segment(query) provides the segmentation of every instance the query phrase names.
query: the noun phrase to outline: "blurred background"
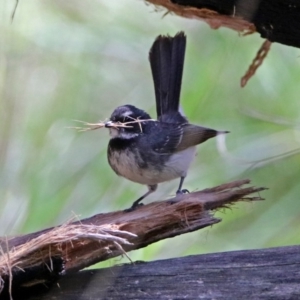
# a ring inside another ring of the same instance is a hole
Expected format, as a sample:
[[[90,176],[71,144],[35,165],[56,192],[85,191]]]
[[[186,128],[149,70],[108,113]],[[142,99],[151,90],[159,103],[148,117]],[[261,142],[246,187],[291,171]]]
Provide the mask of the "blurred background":
[[[20,1],[13,22],[10,17],[16,2],[4,0],[0,5],[0,236],[28,233],[63,223],[73,218],[85,218],[97,213],[127,208],[138,197],[146,191],[146,187],[130,182],[115,175],[108,165],[106,151],[109,135],[105,129],[81,133],[67,127],[80,125],[73,120],[96,122],[108,118],[116,106],[130,103],[144,109],[155,117],[154,92],[147,52],[158,34],[174,34],[181,30],[187,33],[187,47],[181,100],[186,114],[193,123],[231,132],[226,138],[226,148],[217,146],[216,140],[210,140],[198,148],[198,155],[183,186],[191,191],[210,187],[238,179],[250,178],[253,185],[269,187],[268,191],[260,194],[267,200],[254,203],[238,203],[232,209],[216,213],[223,221],[213,227],[160,242],[143,249],[129,253],[131,259],[150,260],[203,253],[299,244],[300,219],[299,150],[300,136],[298,126],[300,115],[299,89],[300,67],[299,49],[273,44],[266,60],[245,88],[240,88],[240,81],[263,41],[257,34],[244,37],[228,29],[211,30],[205,23],[155,11],[154,7],[142,1],[98,1],[94,0],[50,1]],[[177,180],[160,185],[156,193],[145,202],[167,198],[174,194],[178,184]],[[110,265],[128,260],[115,259],[101,265]]]

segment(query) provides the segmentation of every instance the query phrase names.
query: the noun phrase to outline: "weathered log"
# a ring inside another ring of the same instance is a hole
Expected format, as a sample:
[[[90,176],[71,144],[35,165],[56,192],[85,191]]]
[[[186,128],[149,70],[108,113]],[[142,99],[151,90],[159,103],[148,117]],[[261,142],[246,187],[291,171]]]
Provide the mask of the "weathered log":
[[[249,299],[276,299],[280,300],[289,299],[300,299],[300,246],[285,247],[268,249],[239,251],[201,255],[156,261],[147,263],[135,263],[103,269],[83,271],[65,276],[59,280],[57,285],[53,285],[51,288],[44,286],[39,290],[35,290],[33,294],[25,296],[24,292],[20,296],[16,294],[14,300],[39,299],[71,300],[106,299],[116,300],[123,299],[214,299],[234,300]]]
[[[247,187],[241,188],[250,180],[240,180],[209,189],[178,196],[168,200],[152,203],[142,206],[132,212],[120,211],[96,215],[90,218],[34,233],[9,239],[2,238],[1,244],[2,252],[0,259],[0,276],[4,281],[2,286],[7,290],[11,284],[12,292],[43,284],[48,285],[56,281],[60,274],[68,274],[109,258],[124,254],[129,251],[143,247],[160,240],[200,229],[217,223],[221,220],[213,217],[213,213],[220,208],[225,208],[234,203],[241,200],[246,200],[250,201],[261,200],[259,193],[251,198],[247,195],[264,190],[264,188]]]
[[[145,0],[155,5],[164,7],[170,12],[188,18],[197,18],[205,21],[213,28],[226,27],[245,34],[257,32],[261,35],[261,37],[270,41],[300,48],[300,2],[297,0],[255,0],[251,1],[221,0]]]

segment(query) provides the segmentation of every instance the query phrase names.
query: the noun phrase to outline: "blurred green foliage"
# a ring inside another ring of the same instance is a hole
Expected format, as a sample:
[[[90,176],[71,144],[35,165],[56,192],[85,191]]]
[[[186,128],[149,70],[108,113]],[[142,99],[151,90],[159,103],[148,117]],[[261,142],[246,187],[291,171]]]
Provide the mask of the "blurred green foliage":
[[[245,88],[240,88],[240,81],[263,41],[257,34],[243,37],[228,29],[212,30],[203,22],[181,18],[170,14],[163,17],[164,11],[158,12],[143,1],[91,1],[36,1],[20,1],[13,23],[10,18],[15,2],[6,0],[1,2],[0,88],[0,231],[2,236],[25,233],[60,224],[72,218],[83,218],[97,213],[126,208],[145,191],[145,187],[117,177],[109,167],[106,157],[106,149],[109,137],[106,130],[79,133],[66,127],[79,126],[73,119],[94,122],[108,118],[116,106],[129,103],[144,109],[155,116],[154,93],[148,58],[149,49],[157,34],[174,34],[183,29],[188,37],[182,93],[182,104],[186,114],[192,122],[217,129],[232,131],[226,138],[227,151],[219,151],[215,140],[211,140],[199,147],[198,155],[185,182],[185,188],[191,190],[202,189],[237,179],[251,178],[253,185],[270,187],[262,196],[267,200],[255,203],[239,203],[231,209],[217,213],[223,222],[204,230],[160,242],[130,254],[131,258],[146,260],[209,252],[299,244],[300,219],[299,152],[300,135],[297,124],[300,116],[299,87],[299,50],[278,44],[272,45],[271,51],[261,67]],[[178,181],[159,185],[159,190],[148,201],[165,198],[175,193]]]

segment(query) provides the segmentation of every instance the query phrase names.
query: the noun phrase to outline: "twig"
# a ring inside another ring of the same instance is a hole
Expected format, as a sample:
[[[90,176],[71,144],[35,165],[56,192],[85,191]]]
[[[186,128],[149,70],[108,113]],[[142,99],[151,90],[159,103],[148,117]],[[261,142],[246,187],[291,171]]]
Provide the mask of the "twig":
[[[19,2],[19,0],[14,0],[16,1],[15,4],[13,11],[11,15],[11,21],[13,22],[15,15]]]
[[[272,43],[268,40],[265,40],[261,47],[260,48],[251,64],[246,73],[241,79],[241,87],[244,87],[252,76],[253,76],[258,68],[263,62],[269,51]]]
[[[105,127],[106,123],[101,121],[97,123],[91,123],[79,120],[74,120],[74,121],[82,123],[82,124],[87,127],[66,127],[69,129],[74,129],[79,131],[77,132],[84,132],[94,130]],[[142,119],[136,118],[138,119],[131,118],[135,120],[122,123],[120,122],[112,122],[110,123],[110,127],[118,129],[119,128],[134,128],[128,124],[133,124],[138,123],[140,127],[141,133],[142,131],[141,123],[151,121],[156,121],[153,119]]]

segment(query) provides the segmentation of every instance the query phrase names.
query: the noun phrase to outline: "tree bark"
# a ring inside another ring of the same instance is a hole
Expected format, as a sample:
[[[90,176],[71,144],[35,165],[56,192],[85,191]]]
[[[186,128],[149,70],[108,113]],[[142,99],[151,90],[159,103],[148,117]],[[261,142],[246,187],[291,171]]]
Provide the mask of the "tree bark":
[[[179,196],[165,201],[150,203],[130,212],[120,211],[103,214],[99,214],[87,219],[62,225],[55,228],[51,228],[38,232],[10,239],[2,238],[1,245],[2,254],[0,258],[0,289],[16,291],[39,285],[49,285],[54,282],[63,274],[71,273],[112,257],[125,254],[129,251],[143,247],[163,239],[172,237],[213,225],[221,221],[212,215],[217,209],[225,208],[238,201],[243,200],[250,201],[261,200],[258,192],[266,188],[241,187],[250,180],[240,180],[205,190]],[[252,198],[247,195],[257,193]]]
[[[236,0],[148,0],[146,1],[153,4],[158,7],[161,6],[165,7],[168,11],[187,18],[197,18],[203,20],[209,24],[212,28],[216,29],[220,27],[227,27],[246,34],[257,32],[264,38],[272,42],[277,42],[283,44],[300,48],[300,2],[297,0],[254,0],[250,1]]]
[[[15,295],[14,300],[22,299],[39,300],[48,299],[63,300],[116,299],[114,300],[125,299],[212,299],[237,300],[246,299],[270,299],[274,300],[295,299],[300,299],[300,246],[294,246],[260,250],[249,250],[201,255],[157,261],[146,263],[136,263],[97,270],[88,270],[65,276],[59,280],[57,285],[50,287],[44,287],[30,296],[23,291],[21,295]]]

